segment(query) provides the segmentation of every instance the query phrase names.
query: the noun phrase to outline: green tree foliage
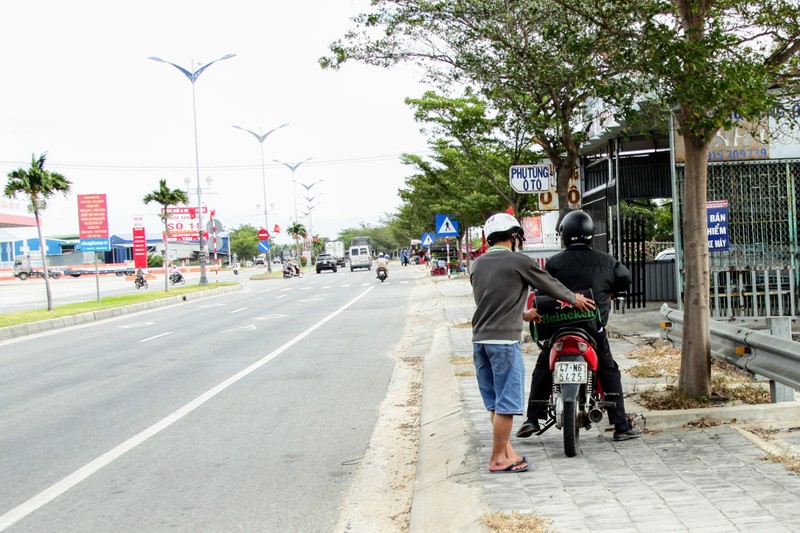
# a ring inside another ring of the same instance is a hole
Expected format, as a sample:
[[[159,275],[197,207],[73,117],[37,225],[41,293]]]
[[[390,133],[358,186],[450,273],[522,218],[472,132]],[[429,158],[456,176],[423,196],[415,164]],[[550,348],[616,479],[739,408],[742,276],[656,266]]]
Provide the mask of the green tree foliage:
[[[630,102],[635,77],[623,75],[625,70],[614,70],[598,59],[607,46],[606,34],[583,21],[581,17],[546,0],[526,0],[511,2],[504,0],[455,0],[444,2],[375,0],[372,11],[355,18],[356,28],[331,46],[332,56],[320,60],[323,67],[334,68],[351,59],[386,68],[406,60],[424,65],[428,81],[436,84],[443,90],[466,85],[476,87],[496,115],[504,135],[493,134],[494,139],[505,138],[524,151],[535,143],[556,169],[559,204],[562,217],[568,208],[567,195],[569,182],[576,165],[580,143],[584,140],[594,114],[589,104],[600,97],[623,106]],[[506,160],[505,165],[536,162],[525,157]]]
[[[654,200],[647,200],[643,201],[623,201],[621,205],[621,213],[624,218],[632,218],[643,219],[645,222],[645,237],[647,241],[670,242],[674,242],[674,229],[673,222],[672,203],[670,202],[659,205]]]
[[[32,156],[30,167],[26,169],[22,168],[11,171],[7,176],[8,179],[3,191],[4,196],[11,199],[16,199],[17,194],[23,194],[29,198],[28,210],[33,213],[36,223],[42,258],[48,311],[53,309],[50,279],[46,255],[46,247],[41,228],[40,213],[47,208],[47,200],[59,192],[65,196],[70,192],[71,182],[62,175],[58,173],[45,170],[44,166],[47,154],[43,153],[38,158]]]
[[[250,224],[244,224],[231,231],[229,236],[230,240],[231,251],[240,259],[249,258],[254,258],[258,253],[258,246],[259,242],[258,235],[258,229]]]
[[[507,120],[505,115],[497,114],[491,117],[488,103],[468,90],[462,98],[446,98],[429,91],[421,99],[407,99],[406,102],[414,108],[416,119],[428,125],[429,145],[434,154],[432,164],[424,164],[420,158],[407,157],[405,162],[413,164],[432,180],[426,192],[432,203],[436,203],[436,213],[459,214],[459,219],[466,223],[482,223],[490,214],[511,206],[517,211],[532,211],[538,207],[538,195],[517,194],[508,184],[508,167],[517,162],[538,163],[543,155],[530,150],[531,132],[527,132],[515,122]]]
[[[164,232],[165,258],[169,258],[168,245],[169,236],[168,225],[168,221],[171,215],[168,210],[169,207],[188,203],[188,198],[186,192],[180,189],[171,189],[167,186],[166,179],[161,178],[159,182],[159,188],[145,195],[142,200],[145,205],[154,202],[161,206],[159,217],[164,225]],[[169,260],[164,260],[165,293],[169,290],[167,265],[168,267]]]

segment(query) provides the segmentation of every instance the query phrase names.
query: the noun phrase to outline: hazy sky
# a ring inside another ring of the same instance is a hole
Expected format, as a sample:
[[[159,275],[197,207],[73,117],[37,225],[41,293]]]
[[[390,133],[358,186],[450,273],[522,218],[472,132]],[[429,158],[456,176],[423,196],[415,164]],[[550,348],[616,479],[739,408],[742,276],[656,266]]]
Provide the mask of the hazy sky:
[[[351,63],[339,71],[323,71],[316,61],[328,52],[328,45],[353,27],[350,17],[368,9],[369,0],[229,1],[144,1],[129,3],[102,1],[33,1],[0,3],[0,47],[3,56],[0,100],[0,184],[11,170],[29,165],[32,154],[48,153],[46,168],[64,174],[73,184],[71,196],[52,200],[45,214],[44,234],[78,233],[77,194],[107,193],[111,233],[130,233],[134,216],[143,215],[148,233],[161,231],[155,203],[145,207],[141,200],[164,177],[171,188],[186,188],[185,177],[190,177],[190,200],[197,202],[191,82],[174,67],[147,59],[154,55],[189,69],[233,52],[237,56],[210,66],[195,82],[201,182],[212,176],[212,187],[202,190],[203,201],[226,227],[264,224],[260,142],[233,124],[262,134],[284,123],[290,124],[264,140],[264,152],[270,225],[286,226],[296,210],[290,171],[272,159],[294,163],[313,156],[295,172],[298,183],[315,184],[309,193],[298,186],[297,209],[302,216],[309,196],[315,196],[311,222],[315,233],[332,238],[344,227],[375,222],[399,204],[397,190],[412,170],[399,163],[400,153],[424,153],[428,145],[403,98],[422,95],[418,72],[409,67],[386,70]]]

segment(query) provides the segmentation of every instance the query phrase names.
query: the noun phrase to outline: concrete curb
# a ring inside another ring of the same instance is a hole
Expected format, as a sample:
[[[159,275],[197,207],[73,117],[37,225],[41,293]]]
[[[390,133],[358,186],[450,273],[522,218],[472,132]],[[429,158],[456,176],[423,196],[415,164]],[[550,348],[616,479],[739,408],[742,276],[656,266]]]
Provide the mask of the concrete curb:
[[[83,324],[152,309],[174,305],[185,302],[211,297],[230,292],[241,290],[242,286],[240,285],[222,287],[191,293],[144,302],[135,304],[57,318],[0,328],[0,341],[13,339]]]
[[[464,407],[457,382],[449,359],[452,354],[449,325],[441,325],[435,329],[431,352],[426,355],[423,370],[423,392],[420,422],[420,434],[417,458],[417,466],[410,520],[409,532],[440,532],[449,531],[486,533],[492,531],[482,522],[482,516],[490,511],[484,496],[479,474],[475,465],[470,462],[468,444],[471,440],[467,431],[468,418],[463,411]]]
[[[681,428],[695,425],[698,421],[706,419],[725,424],[729,423],[741,426],[754,425],[763,426],[772,424],[782,426],[792,425],[797,423],[800,418],[800,404],[796,402],[785,403],[699,408],[680,410],[643,411],[634,404],[630,405],[627,411],[641,413],[645,420],[645,429],[655,431]]]

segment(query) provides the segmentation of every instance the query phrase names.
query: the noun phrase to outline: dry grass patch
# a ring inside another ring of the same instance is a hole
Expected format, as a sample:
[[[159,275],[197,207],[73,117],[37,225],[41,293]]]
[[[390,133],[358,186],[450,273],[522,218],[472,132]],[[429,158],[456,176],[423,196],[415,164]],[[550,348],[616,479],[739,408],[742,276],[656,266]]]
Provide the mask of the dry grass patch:
[[[762,459],[781,464],[786,468],[786,470],[795,475],[800,475],[800,457],[787,453],[780,454],[769,453]]]
[[[662,389],[654,388],[640,392],[638,396],[639,403],[651,410],[686,409],[741,404],[761,404],[770,402],[769,391],[764,384],[752,383],[748,374],[734,366],[712,358],[711,381],[712,392],[710,397],[692,398],[685,395],[674,386],[678,379],[681,361],[681,350],[676,348],[651,346],[637,349],[629,353],[627,357],[636,361],[636,365],[626,371],[637,378],[663,378],[666,386]]]
[[[452,356],[450,359],[451,364],[456,366],[459,365],[473,365],[473,358],[470,356]]]
[[[722,422],[714,418],[708,416],[704,416],[694,421],[688,422],[687,424],[689,427],[702,428],[716,427],[722,424]]]
[[[471,321],[467,321],[467,322],[452,324],[451,327],[456,328],[464,329],[465,328],[471,328],[472,326]]]
[[[552,521],[535,515],[524,515],[515,510],[510,514],[493,513],[484,516],[483,521],[491,530],[497,533],[556,533],[547,527]]]

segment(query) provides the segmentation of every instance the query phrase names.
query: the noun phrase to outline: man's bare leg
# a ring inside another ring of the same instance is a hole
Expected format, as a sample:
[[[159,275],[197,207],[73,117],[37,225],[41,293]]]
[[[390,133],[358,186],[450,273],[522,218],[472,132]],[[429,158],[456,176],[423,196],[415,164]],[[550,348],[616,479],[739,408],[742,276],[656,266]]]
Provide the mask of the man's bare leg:
[[[489,465],[489,470],[503,470],[520,461],[521,457],[516,454],[510,441],[510,435],[513,424],[513,415],[496,414],[492,411],[491,416],[493,431],[493,447]],[[519,468],[525,468],[527,463],[518,464]]]

